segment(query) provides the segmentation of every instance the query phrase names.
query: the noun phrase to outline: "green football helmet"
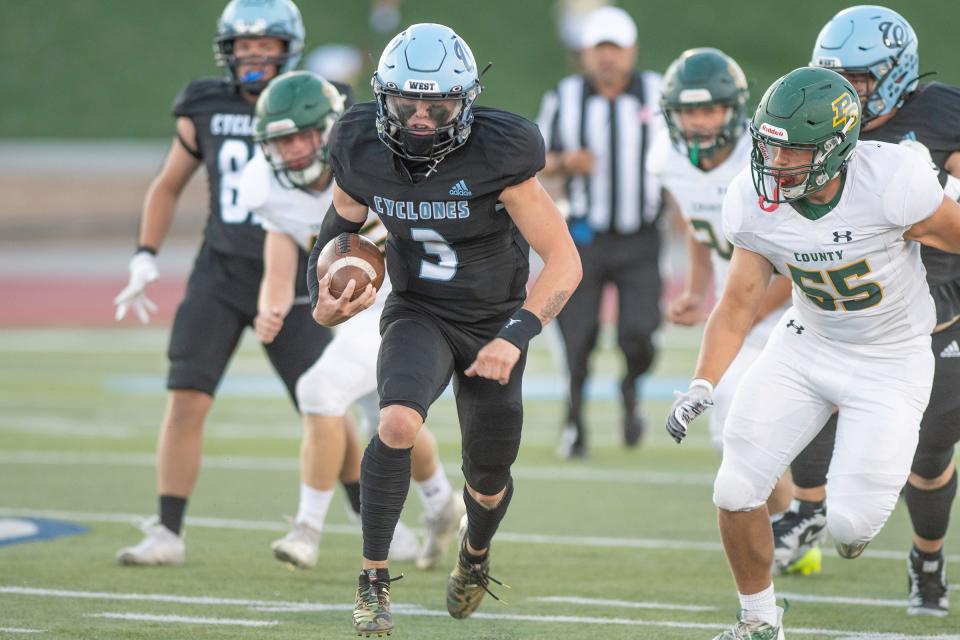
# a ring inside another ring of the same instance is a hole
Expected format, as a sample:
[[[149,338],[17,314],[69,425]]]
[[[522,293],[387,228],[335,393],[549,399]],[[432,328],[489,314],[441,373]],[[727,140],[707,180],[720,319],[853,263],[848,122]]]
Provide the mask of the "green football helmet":
[[[796,69],[774,82],[761,99],[750,126],[753,143],[751,167],[754,186],[761,200],[773,204],[801,199],[821,189],[841,172],[854,151],[861,129],[861,109],[858,95],[848,81],[835,72],[825,68],[805,67]],[[788,165],[778,161],[779,156],[798,151],[808,151],[809,160]]]
[[[255,140],[260,144],[267,159],[278,176],[286,177],[293,185],[302,187],[313,183],[328,167],[327,141],[331,128],[343,112],[345,99],[332,84],[316,75],[306,71],[294,71],[280,75],[271,81],[258,99],[256,106]],[[295,135],[301,132],[314,130],[319,133],[318,137],[311,137],[308,144],[293,145]],[[296,153],[303,148],[309,151]]]
[[[661,105],[672,141],[676,146],[685,148],[691,162],[698,167],[700,159],[734,144],[744,131],[745,107],[749,94],[746,77],[738,64],[729,56],[716,48],[698,48],[685,51],[668,67],[664,79]],[[684,108],[709,106],[714,104],[726,105],[728,109],[723,126],[718,131],[686,133],[681,125],[680,113]]]

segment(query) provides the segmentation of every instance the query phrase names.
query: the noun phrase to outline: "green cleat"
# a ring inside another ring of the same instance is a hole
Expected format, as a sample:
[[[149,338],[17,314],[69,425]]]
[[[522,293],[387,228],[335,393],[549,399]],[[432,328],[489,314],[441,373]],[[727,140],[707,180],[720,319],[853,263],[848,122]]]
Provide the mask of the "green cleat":
[[[822,569],[822,559],[823,557],[822,550],[818,545],[810,548],[798,559],[783,570],[783,574],[796,574],[804,576],[808,576],[821,573]]]
[[[742,613],[738,614],[738,622],[731,629],[716,636],[713,640],[784,640],[784,633],[782,627],[782,619],[784,611],[781,607],[777,607],[778,615],[778,621],[776,626],[772,626],[765,622],[754,620],[743,620]]]
[[[490,594],[495,600],[502,601],[499,597],[490,591],[488,586],[491,581],[506,588],[511,588],[489,575],[490,562],[489,557],[489,550],[480,562],[471,562],[467,557],[465,536],[466,530],[466,516],[463,516],[460,527],[460,549],[456,564],[448,579],[446,596],[448,612],[451,616],[457,619],[462,619],[471,615],[478,607],[485,594]]]
[[[394,627],[393,617],[390,611],[390,600],[389,587],[391,583],[402,578],[402,574],[392,580],[386,570],[367,569],[361,572],[356,596],[355,607],[353,614],[353,623],[358,636],[379,636],[390,635]]]

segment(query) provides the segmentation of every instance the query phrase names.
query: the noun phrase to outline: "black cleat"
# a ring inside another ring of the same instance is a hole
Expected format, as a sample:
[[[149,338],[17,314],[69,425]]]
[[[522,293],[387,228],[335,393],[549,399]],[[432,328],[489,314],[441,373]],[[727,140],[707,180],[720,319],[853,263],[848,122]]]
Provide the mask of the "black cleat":
[[[926,554],[922,557],[915,547],[909,555],[907,564],[909,596],[907,611],[909,615],[922,615],[942,617],[947,615],[949,609],[948,586],[946,575],[946,564],[942,549],[935,558],[930,554]]]
[[[642,441],[646,432],[646,421],[644,417],[629,416],[624,419],[623,432],[624,446],[631,449],[637,447]]]

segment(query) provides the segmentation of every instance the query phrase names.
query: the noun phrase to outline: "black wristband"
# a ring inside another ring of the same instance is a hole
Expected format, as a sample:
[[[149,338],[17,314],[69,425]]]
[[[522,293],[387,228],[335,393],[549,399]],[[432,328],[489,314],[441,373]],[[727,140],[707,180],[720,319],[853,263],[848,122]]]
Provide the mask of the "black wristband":
[[[148,245],[138,245],[135,254],[143,252],[151,255],[155,257],[157,254],[157,249]]]
[[[505,340],[518,347],[521,351],[525,350],[530,340],[541,332],[542,328],[541,322],[537,316],[528,310],[521,308],[515,313],[503,328],[498,332],[497,337]]]

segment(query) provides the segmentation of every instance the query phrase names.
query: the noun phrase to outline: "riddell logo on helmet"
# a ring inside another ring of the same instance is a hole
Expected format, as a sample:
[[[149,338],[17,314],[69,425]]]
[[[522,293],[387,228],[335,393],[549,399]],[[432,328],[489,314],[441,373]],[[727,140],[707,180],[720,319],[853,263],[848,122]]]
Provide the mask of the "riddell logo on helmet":
[[[439,93],[436,82],[428,80],[417,80],[409,79],[405,82],[404,91],[408,91],[424,93]]]
[[[788,139],[788,134],[786,130],[767,123],[762,123],[760,127],[760,132],[763,134],[776,139],[787,141]]]

